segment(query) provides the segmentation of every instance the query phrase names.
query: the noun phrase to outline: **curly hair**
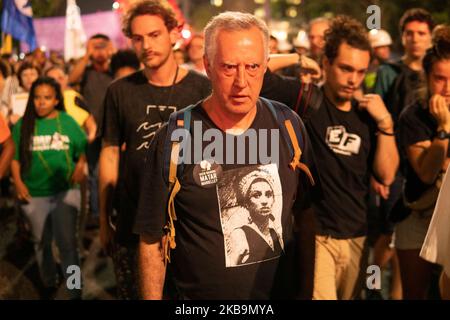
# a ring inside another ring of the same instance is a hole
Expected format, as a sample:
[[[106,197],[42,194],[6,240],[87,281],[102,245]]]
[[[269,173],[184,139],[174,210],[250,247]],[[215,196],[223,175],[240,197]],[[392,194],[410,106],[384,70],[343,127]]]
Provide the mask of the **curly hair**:
[[[417,100],[422,106],[422,108],[427,109],[428,107],[428,102],[430,98],[430,92],[427,79],[428,79],[432,71],[434,64],[442,60],[450,60],[450,26],[446,25],[440,25],[436,26],[433,32],[432,43],[432,47],[428,49],[422,62],[422,66],[424,71],[421,76],[420,86],[416,89],[414,93]]]
[[[407,24],[411,22],[416,21],[422,22],[427,24],[431,33],[435,26],[435,23],[431,15],[427,10],[420,8],[413,8],[408,10],[403,14],[403,15],[400,20],[399,23],[400,34],[402,34]]]
[[[354,48],[369,52],[372,56],[372,51],[366,30],[360,22],[350,17],[344,15],[340,15],[333,19],[329,28],[325,33],[325,38],[326,44],[324,50],[325,55],[331,64],[338,55],[339,48],[341,44],[345,43]]]
[[[423,67],[426,75],[430,75],[434,63],[435,63],[441,60],[450,60],[450,26],[446,25],[439,25],[433,33],[433,46],[427,52],[423,60]]]
[[[175,14],[170,5],[164,0],[147,0],[143,1],[140,1],[133,5],[127,12],[124,16],[122,22],[122,31],[129,39],[132,35],[131,25],[135,17],[146,15],[153,15],[161,17],[164,21],[165,25],[169,31],[173,30],[174,28],[178,27],[178,22],[176,18]]]

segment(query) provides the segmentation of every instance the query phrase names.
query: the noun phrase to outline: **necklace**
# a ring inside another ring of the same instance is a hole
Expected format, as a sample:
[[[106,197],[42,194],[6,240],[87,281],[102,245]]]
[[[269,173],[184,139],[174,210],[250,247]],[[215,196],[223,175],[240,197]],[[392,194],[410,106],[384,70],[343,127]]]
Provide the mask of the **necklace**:
[[[169,90],[169,94],[167,100],[166,105],[165,107],[169,108],[173,93],[174,87],[176,83],[177,78],[179,73],[179,67],[177,64],[176,72]],[[159,107],[156,107],[159,117],[162,123],[163,122],[167,122],[168,121],[168,117],[166,120],[162,113]],[[156,102],[152,94],[151,99]]]
[[[37,154],[42,164],[49,175],[49,176],[53,176],[54,174],[48,163],[45,159],[42,153],[42,151],[35,151]],[[66,180],[69,181],[72,173],[71,163],[69,153],[67,148],[66,150],[64,150],[66,162],[68,170],[67,173]],[[61,137],[63,133],[61,124],[60,119],[60,115],[59,111],[58,114],[56,118],[57,126],[57,131],[52,135],[55,135],[55,133],[58,133]],[[37,125],[35,125],[34,136],[38,136],[38,132]]]
[[[177,66],[174,78],[171,86],[170,89],[169,95],[167,101],[167,107],[171,106],[170,105],[170,101],[173,93],[174,87],[175,86],[179,71],[179,67],[177,64]]]

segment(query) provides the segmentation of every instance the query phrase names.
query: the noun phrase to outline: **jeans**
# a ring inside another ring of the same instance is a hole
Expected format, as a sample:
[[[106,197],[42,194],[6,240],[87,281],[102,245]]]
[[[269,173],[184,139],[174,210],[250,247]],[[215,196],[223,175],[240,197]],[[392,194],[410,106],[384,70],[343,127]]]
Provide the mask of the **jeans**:
[[[54,240],[58,249],[61,261],[62,273],[66,279],[70,276],[67,272],[67,268],[72,265],[80,266],[80,261],[78,249],[78,219],[80,207],[80,191],[77,189],[71,189],[57,194],[53,196],[43,197],[33,197],[27,204],[21,205],[23,211],[30,224],[33,243],[42,280],[45,286],[49,287],[53,287],[57,285],[57,273],[56,264],[52,250],[52,240]],[[81,298],[81,290],[76,289],[70,290],[67,289],[69,297],[73,299]]]

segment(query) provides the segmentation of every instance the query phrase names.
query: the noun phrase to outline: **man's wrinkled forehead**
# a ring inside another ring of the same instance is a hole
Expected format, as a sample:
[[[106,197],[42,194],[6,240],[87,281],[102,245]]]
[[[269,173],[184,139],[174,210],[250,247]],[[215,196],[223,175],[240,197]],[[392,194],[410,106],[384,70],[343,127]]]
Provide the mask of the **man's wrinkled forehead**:
[[[264,38],[262,32],[255,27],[251,27],[253,28],[238,30],[228,30],[224,29],[218,30],[213,40],[216,41],[216,45],[219,46],[225,51],[230,50],[227,48],[233,46],[246,47],[255,46],[255,40],[260,41],[264,45]]]

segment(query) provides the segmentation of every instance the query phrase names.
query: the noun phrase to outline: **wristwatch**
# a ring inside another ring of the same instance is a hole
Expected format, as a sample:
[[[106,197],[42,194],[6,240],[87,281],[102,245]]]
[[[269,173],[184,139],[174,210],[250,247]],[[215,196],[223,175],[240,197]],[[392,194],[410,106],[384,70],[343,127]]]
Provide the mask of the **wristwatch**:
[[[444,140],[450,138],[450,133],[448,133],[444,130],[439,130],[437,133],[436,137],[441,140]]]

